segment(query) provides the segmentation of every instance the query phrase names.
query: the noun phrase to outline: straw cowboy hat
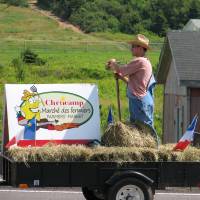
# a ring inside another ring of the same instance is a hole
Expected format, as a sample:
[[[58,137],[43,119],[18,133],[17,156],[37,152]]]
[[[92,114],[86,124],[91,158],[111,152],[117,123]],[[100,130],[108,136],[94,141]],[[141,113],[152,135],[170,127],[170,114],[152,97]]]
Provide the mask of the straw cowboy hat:
[[[138,45],[143,47],[149,50],[151,49],[149,45],[149,39],[145,37],[145,36],[141,34],[137,34],[135,38],[131,41],[127,42],[132,45]]]
[[[24,90],[23,93],[23,95],[21,99],[23,100],[27,100],[35,95],[35,94],[28,91],[29,90]]]

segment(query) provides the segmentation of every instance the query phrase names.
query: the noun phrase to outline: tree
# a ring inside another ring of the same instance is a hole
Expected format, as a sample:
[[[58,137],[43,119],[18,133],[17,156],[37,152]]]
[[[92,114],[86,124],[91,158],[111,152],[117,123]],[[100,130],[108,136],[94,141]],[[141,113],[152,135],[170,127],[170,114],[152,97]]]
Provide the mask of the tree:
[[[168,29],[181,29],[187,21],[191,18],[200,18],[200,0],[169,0],[165,1],[159,0],[139,0],[141,1],[133,0],[81,0],[38,0],[38,3],[44,5],[53,11],[57,15],[72,22],[73,23],[80,26],[83,30],[87,32],[96,31],[120,31],[126,33],[137,33],[146,29],[147,30],[163,36],[165,35]]]
[[[133,9],[127,9],[127,13],[126,11],[122,16],[120,21],[121,23],[120,30],[125,33],[132,34],[132,33],[136,33],[140,32],[142,28],[143,28],[141,23],[139,22],[141,22],[141,18],[138,12],[136,11],[131,10]]]
[[[165,17],[163,12],[161,11],[163,10],[160,10],[156,13],[158,14],[154,16],[151,26],[151,30],[155,33],[160,34],[158,35],[163,36],[165,35],[168,28],[169,28],[168,26],[167,19]]]
[[[188,18],[191,19],[196,19],[200,18],[200,0],[192,0],[190,4],[188,15]]]

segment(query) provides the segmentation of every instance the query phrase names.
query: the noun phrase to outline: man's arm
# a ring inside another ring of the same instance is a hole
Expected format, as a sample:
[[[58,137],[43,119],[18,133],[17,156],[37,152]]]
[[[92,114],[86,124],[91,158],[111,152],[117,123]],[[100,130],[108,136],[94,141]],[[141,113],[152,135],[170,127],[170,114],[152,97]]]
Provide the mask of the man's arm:
[[[117,62],[116,59],[112,59],[108,61],[106,66],[110,69],[113,70],[115,77],[120,79],[126,83],[128,83],[129,80],[127,76],[123,76],[119,71],[121,71],[119,69],[120,67]]]
[[[121,67],[120,66],[115,59],[112,59],[107,62],[107,68],[108,68],[112,70],[117,73],[121,74],[124,77],[128,75],[130,75],[135,73],[142,68],[140,67],[143,66],[143,63],[141,59],[136,59],[127,64],[126,64]]]

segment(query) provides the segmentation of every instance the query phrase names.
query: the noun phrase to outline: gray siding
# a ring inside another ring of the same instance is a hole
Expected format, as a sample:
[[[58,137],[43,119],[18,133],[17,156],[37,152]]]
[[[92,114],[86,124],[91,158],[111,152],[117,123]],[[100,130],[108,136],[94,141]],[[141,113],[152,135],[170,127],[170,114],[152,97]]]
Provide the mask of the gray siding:
[[[186,87],[182,86],[179,85],[179,82],[177,77],[177,73],[175,69],[174,62],[171,62],[170,68],[168,74],[165,86],[165,94],[172,94],[183,95],[183,96],[187,95],[187,91]]]
[[[174,128],[175,130],[174,121],[174,111],[175,99],[175,95],[171,94],[165,94],[164,97],[165,98],[164,103],[164,117],[163,126],[164,130],[163,137],[163,143],[173,143],[175,141]]]
[[[187,127],[191,120],[191,118],[197,111],[200,116],[200,95],[198,97],[194,96],[191,98],[190,92],[190,88],[200,88],[200,31],[178,31],[170,31],[167,35],[161,53],[159,63],[159,69],[157,75],[158,83],[165,84],[164,96],[163,115],[163,139],[164,143],[172,142],[176,142],[181,136],[185,131]],[[191,22],[187,24],[191,27],[192,26]],[[198,129],[200,133],[200,123]],[[200,91],[200,90],[196,92],[200,94]]]
[[[187,90],[187,88],[179,85],[178,83],[179,83],[173,61],[170,66],[170,67],[166,82],[164,94],[165,99],[164,100],[164,119],[163,124],[164,122],[163,129],[164,127],[163,134],[163,142],[166,143],[172,143],[177,142],[185,131],[188,123],[188,114],[187,116],[188,111]]]
[[[187,98],[183,96],[178,96],[174,94],[165,94],[164,107],[164,119],[163,126],[164,130],[163,137],[163,143],[174,143],[178,141],[181,137],[185,131],[187,126],[187,109],[185,105],[187,101]]]

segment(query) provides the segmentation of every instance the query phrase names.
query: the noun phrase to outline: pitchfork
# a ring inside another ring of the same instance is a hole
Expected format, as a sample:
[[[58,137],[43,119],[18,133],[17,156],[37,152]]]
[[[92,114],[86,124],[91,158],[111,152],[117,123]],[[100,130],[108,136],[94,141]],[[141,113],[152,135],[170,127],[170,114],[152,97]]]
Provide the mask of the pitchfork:
[[[45,105],[42,99],[37,91],[36,85],[35,87],[34,85],[30,87],[30,90],[33,92],[37,93],[37,94],[41,101],[43,106],[45,106]]]

